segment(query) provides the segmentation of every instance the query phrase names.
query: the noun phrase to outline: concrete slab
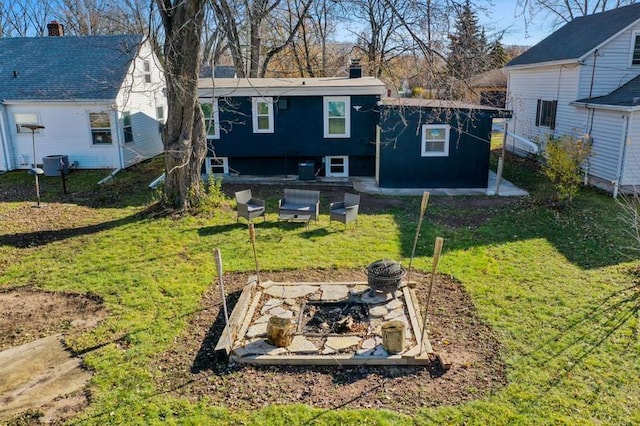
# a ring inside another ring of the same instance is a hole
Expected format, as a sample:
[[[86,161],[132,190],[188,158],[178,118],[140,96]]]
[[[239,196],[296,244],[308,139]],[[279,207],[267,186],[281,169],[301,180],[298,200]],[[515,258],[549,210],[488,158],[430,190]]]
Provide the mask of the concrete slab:
[[[496,173],[490,170],[487,188],[381,188],[376,185],[374,177],[361,177],[333,178],[319,177],[314,181],[300,181],[296,175],[261,176],[251,175],[230,175],[224,177],[225,183],[254,185],[302,185],[311,187],[316,186],[335,186],[349,188],[365,193],[387,195],[400,195],[413,196],[420,195],[424,192],[428,192],[432,195],[450,196],[495,195],[496,185]],[[514,197],[527,196],[528,192],[502,178],[498,196]]]
[[[90,372],[82,368],[80,359],[72,357],[70,353],[65,350],[61,342],[61,335],[53,335],[16,347],[0,352],[0,418],[9,417],[22,411],[39,407],[46,404],[63,395],[69,394],[83,388],[91,376]]]

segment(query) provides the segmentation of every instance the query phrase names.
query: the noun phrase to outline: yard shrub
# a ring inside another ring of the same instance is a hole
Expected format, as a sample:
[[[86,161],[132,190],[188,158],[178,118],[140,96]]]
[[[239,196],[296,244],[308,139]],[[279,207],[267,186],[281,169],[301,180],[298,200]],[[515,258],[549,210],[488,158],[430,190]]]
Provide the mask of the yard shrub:
[[[222,190],[222,177],[217,177],[212,174],[210,174],[204,187],[204,191],[194,204],[193,213],[196,214],[201,214],[210,215],[226,203],[227,199]]]
[[[591,144],[588,138],[575,138],[569,135],[565,135],[559,138],[549,137],[545,147],[542,170],[552,183],[556,192],[557,199],[562,203],[568,203],[572,202],[579,189],[582,179],[581,166],[591,155]]]

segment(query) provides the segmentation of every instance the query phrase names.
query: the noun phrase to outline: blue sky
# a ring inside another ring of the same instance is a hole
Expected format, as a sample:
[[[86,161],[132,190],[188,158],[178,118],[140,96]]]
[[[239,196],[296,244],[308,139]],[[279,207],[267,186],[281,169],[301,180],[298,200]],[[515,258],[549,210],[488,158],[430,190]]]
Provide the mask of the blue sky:
[[[492,34],[504,30],[503,44],[508,45],[525,45],[532,46],[550,34],[553,30],[548,22],[538,19],[531,25],[529,25],[527,33],[525,33],[524,19],[520,16],[516,17],[516,1],[512,0],[492,0],[493,6],[487,4],[487,14],[478,11],[479,23],[486,27],[488,34]]]

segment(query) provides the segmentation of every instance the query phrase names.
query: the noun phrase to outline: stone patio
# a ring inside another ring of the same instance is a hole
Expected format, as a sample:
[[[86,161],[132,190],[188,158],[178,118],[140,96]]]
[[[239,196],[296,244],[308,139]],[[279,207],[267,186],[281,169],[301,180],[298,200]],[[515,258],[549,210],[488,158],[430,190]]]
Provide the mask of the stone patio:
[[[298,283],[265,281],[258,284],[254,276],[244,289],[230,317],[228,330],[224,331],[216,347],[215,353],[237,363],[295,365],[427,365],[436,357],[427,338],[422,342],[422,322],[421,311],[412,286],[404,282],[392,293],[373,292],[365,282],[348,282]],[[295,330],[291,344],[285,348],[275,347],[266,338],[268,320],[273,316],[290,319]],[[387,353],[381,329],[383,324],[393,320],[402,322],[405,326],[404,347],[401,352],[393,354]],[[342,332],[336,332],[336,324],[326,318],[341,318]],[[351,328],[345,328],[343,323],[347,323]]]

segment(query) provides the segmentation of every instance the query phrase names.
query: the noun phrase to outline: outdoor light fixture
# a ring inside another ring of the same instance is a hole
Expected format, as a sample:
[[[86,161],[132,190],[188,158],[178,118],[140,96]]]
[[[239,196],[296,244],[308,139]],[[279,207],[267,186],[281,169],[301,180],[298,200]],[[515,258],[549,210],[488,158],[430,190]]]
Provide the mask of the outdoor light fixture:
[[[37,124],[23,124],[20,126],[31,130],[32,134],[33,167],[29,170],[29,174],[35,175],[35,184],[37,200],[37,205],[33,207],[41,207],[40,201],[39,182],[39,175],[45,174],[42,168],[37,167],[36,153],[35,140],[35,134],[36,130],[44,129],[45,127],[41,125]]]

